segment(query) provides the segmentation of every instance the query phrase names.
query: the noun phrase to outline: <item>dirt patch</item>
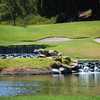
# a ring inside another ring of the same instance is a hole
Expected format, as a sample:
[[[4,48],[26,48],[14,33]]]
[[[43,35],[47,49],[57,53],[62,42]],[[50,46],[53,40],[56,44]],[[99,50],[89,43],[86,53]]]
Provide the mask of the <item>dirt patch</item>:
[[[47,38],[39,40],[36,42],[47,43],[54,43],[67,42],[73,40],[69,38],[59,37],[49,37],[51,38]]]
[[[100,38],[95,38],[97,39],[94,39],[95,42],[100,43]]]
[[[5,68],[0,71],[0,75],[44,75],[52,73],[51,72],[51,70],[47,68],[48,69],[44,68],[45,69],[41,68],[43,69],[39,68]]]

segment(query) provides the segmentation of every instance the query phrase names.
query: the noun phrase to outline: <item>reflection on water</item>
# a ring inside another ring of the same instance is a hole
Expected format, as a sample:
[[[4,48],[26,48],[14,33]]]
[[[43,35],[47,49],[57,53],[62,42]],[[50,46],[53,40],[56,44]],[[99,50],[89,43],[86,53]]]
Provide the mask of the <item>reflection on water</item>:
[[[100,74],[80,74],[79,76],[79,80],[81,80],[80,83],[80,85],[83,85],[87,87],[95,87],[99,85],[100,85],[100,75],[99,77]]]
[[[7,96],[24,95],[92,95],[90,96],[100,95],[100,74],[88,74],[84,73],[86,74],[78,74],[65,76],[65,77],[61,75],[59,76],[30,76],[12,77],[0,76],[0,96]]]
[[[0,84],[0,96],[12,96],[26,94],[35,94],[38,90],[39,92],[40,87],[38,82],[29,82],[31,83],[27,82],[19,82],[5,81],[1,81]]]

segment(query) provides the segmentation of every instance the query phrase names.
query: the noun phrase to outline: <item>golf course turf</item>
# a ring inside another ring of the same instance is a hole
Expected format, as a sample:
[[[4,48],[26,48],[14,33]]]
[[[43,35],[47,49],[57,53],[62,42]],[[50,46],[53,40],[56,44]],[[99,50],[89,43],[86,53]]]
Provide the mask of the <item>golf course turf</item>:
[[[62,52],[64,56],[68,56],[77,59],[100,59],[100,43],[95,42],[94,39],[99,38],[100,36],[100,21],[90,21],[92,22],[86,21],[88,22],[79,22],[69,23],[57,24],[39,25],[30,26],[24,27],[16,26],[4,25],[0,25],[0,46],[20,45],[48,45],[47,50],[52,49],[52,50],[56,50]],[[40,68],[48,68],[49,66],[52,62],[52,60],[44,58],[30,58],[22,59],[24,58],[19,58],[17,59],[0,59],[0,69],[5,68],[12,68],[10,67],[18,68],[23,67]],[[14,97],[0,97],[0,100],[100,100],[100,97],[84,96],[18,96]],[[49,37],[62,37],[72,39],[71,41],[67,41],[59,43],[42,43],[37,40],[39,40],[44,39]]]
[[[86,22],[76,22],[70,23],[56,24],[38,25],[24,27],[14,26],[4,25],[0,25],[0,45],[4,46],[15,45],[27,45],[31,44],[40,45],[45,45],[43,44],[50,45],[45,49],[50,49],[57,50],[62,52],[64,56],[69,56],[74,58],[83,59],[85,58],[90,59],[99,59],[100,57],[100,43],[95,42],[94,39],[100,37],[100,21],[88,21]],[[72,41],[67,41],[59,43],[43,43],[37,41],[45,38],[49,38],[47,37],[62,37],[72,39]]]
[[[0,46],[5,46],[16,45],[14,46],[21,45],[49,45],[44,49],[51,50],[56,50],[63,53],[64,56],[68,56],[72,58],[79,59],[100,59],[100,43],[98,43],[95,41],[93,40],[100,37],[100,21],[88,21],[86,22],[76,22],[70,23],[56,24],[38,25],[24,27],[16,26],[4,25],[0,25]],[[49,67],[52,62],[52,61],[47,59],[41,58],[41,60],[37,58],[27,58],[25,59],[19,58],[17,59],[9,59],[3,60],[5,59],[0,59],[0,68],[4,68],[15,67],[13,68],[20,67],[28,67],[30,66],[32,68],[45,68]],[[49,37],[53,37],[68,38],[72,40],[70,41],[66,41],[59,43],[47,43],[49,42],[43,43],[39,42],[38,40],[44,39]]]

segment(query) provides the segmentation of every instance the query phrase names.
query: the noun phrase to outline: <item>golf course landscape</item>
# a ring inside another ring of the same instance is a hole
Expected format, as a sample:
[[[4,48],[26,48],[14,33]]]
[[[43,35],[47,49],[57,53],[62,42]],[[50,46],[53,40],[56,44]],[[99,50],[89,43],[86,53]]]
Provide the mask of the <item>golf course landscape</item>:
[[[75,59],[100,59],[100,42],[96,42],[95,39],[100,38],[100,21],[88,21],[86,22],[78,22],[70,23],[56,24],[38,25],[28,26],[24,27],[7,25],[0,25],[0,45],[5,47],[9,47],[11,45],[17,46],[18,45],[46,45],[46,50],[56,50],[60,52],[62,52],[63,56],[68,56]],[[30,58],[24,59],[20,58],[18,59],[5,59],[7,60],[0,59],[0,67],[2,67],[2,65],[6,68],[10,66],[15,67],[25,67],[30,66],[34,68],[35,67],[41,68],[42,67],[47,67],[53,62],[49,59],[42,58],[38,59],[36,58],[28,59]],[[41,40],[45,39],[49,40],[47,39],[51,38],[51,41],[48,42],[48,41],[41,42]],[[55,39],[55,37],[61,39],[58,41],[54,41]],[[64,41],[60,41],[64,39],[68,39]],[[40,62],[42,61],[43,63]]]
[[[78,59],[99,60],[100,58],[100,41],[96,41],[96,39],[100,40],[100,21],[82,21],[84,22],[79,22],[56,24],[37,25],[30,25],[25,27],[19,26],[4,25],[0,25],[0,46],[3,47],[16,46],[14,47],[21,46],[26,46],[30,45],[33,46],[40,45],[45,46],[45,50],[56,50],[62,53],[64,55],[62,56],[67,56],[73,59],[75,59],[80,60]],[[41,68],[41,69],[45,68],[49,68],[50,66],[53,62],[53,60],[48,58],[37,58],[33,57],[35,58],[21,58],[11,59],[13,58],[5,59],[0,59],[0,70],[5,69],[3,68],[11,70],[14,68]],[[49,99],[48,96],[31,96],[27,95],[25,96],[0,97],[0,100],[4,99],[5,100],[99,100],[100,98],[100,97],[96,96],[97,97],[91,96],[49,96]]]
[[[100,0],[0,0],[0,100],[100,100]]]
[[[100,43],[98,43],[94,41],[95,39],[100,37],[100,21],[94,21],[90,22],[89,21],[85,22],[78,22],[70,23],[56,24],[38,25],[22,27],[16,26],[4,25],[0,25],[0,45],[4,46],[15,45],[27,45],[34,44],[32,45],[44,44],[49,46],[45,49],[50,49],[57,50],[63,52],[64,57],[65,56],[67,56],[83,59],[81,58],[98,59],[100,58]],[[63,42],[59,43],[59,42],[54,43],[42,42],[42,43],[37,40],[39,40],[44,39],[50,37],[64,37],[72,40]],[[95,52],[95,56],[94,54]]]

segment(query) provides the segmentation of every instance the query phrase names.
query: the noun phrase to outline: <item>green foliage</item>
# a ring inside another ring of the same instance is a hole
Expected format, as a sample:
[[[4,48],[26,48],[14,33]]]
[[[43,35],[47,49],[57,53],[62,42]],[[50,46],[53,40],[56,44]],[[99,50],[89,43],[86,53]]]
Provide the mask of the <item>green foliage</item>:
[[[30,25],[43,24],[48,24],[55,23],[56,22],[55,17],[52,17],[51,19],[43,17],[39,15],[29,15],[24,18],[25,19],[17,18],[16,26],[17,25],[22,25],[23,26]]]
[[[11,23],[12,25],[12,21],[15,26],[16,24],[16,18],[18,17],[22,18],[20,19],[25,19],[25,17],[31,14],[36,15],[37,13],[37,1],[39,0],[1,0],[0,5],[0,19],[3,21],[9,21],[9,25]],[[23,23],[25,23],[24,20],[23,21]]]
[[[63,62],[64,64],[68,64],[68,66],[71,62],[71,58],[69,57],[65,57],[64,59],[63,57]]]
[[[93,3],[88,0],[84,1],[78,0],[79,1],[71,0],[0,0],[0,21],[5,21],[10,24],[15,25],[16,25],[17,21],[20,23],[20,20],[17,20],[17,18],[22,20],[22,24],[26,25],[27,23],[31,24],[31,23],[35,24],[35,23],[41,24],[44,20],[44,24],[46,23],[57,22],[66,22],[70,21],[80,20],[79,15],[78,17],[80,11],[83,10],[84,10],[86,8],[86,10],[91,10],[91,11],[87,13],[90,15],[83,18],[81,19],[84,20],[88,20],[100,19],[100,7],[99,0],[95,0]],[[32,19],[28,17],[32,15],[33,16],[39,17],[37,18],[33,19],[35,20],[36,19],[36,22],[34,21],[30,22],[31,20]],[[54,18],[49,21],[51,22],[48,22],[48,19],[45,19],[45,18],[46,17],[50,18],[54,16],[57,17],[56,19]],[[84,8],[84,9],[82,9],[81,10],[81,5]],[[91,13],[92,10],[93,12],[93,14],[89,14]],[[41,16],[41,19],[39,15],[43,16],[42,17]]]
[[[56,21],[56,19],[54,18],[49,19],[44,17],[41,17],[38,12],[38,2],[40,1],[36,0],[1,0],[0,5],[0,16],[1,24],[8,24],[19,25],[26,26],[28,24],[42,24],[55,23]]]

